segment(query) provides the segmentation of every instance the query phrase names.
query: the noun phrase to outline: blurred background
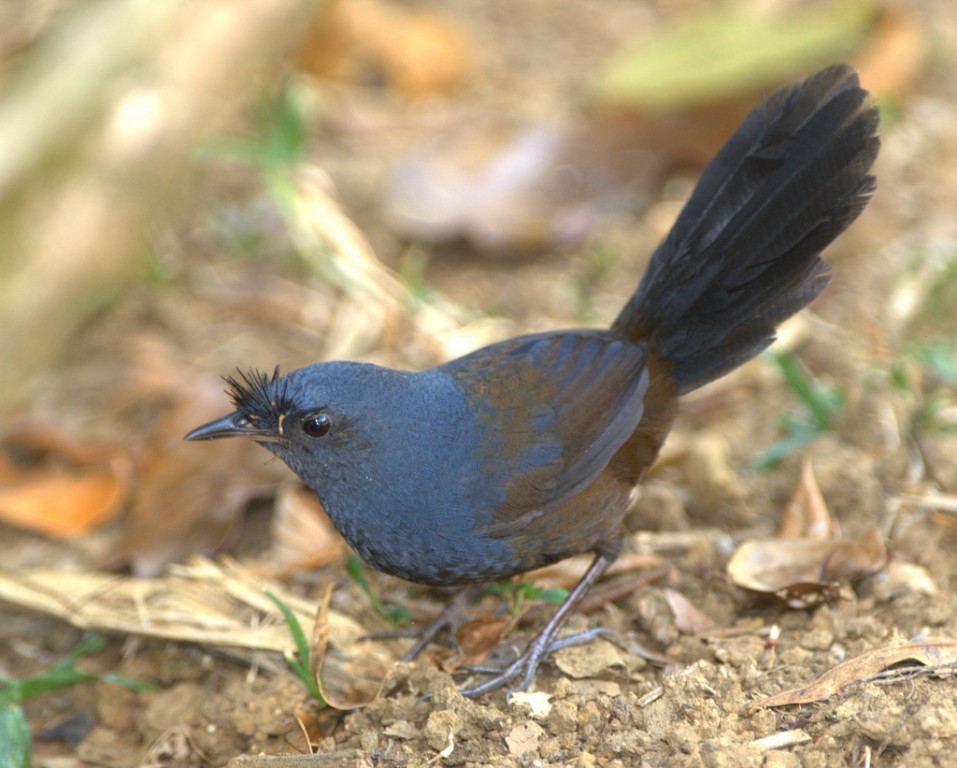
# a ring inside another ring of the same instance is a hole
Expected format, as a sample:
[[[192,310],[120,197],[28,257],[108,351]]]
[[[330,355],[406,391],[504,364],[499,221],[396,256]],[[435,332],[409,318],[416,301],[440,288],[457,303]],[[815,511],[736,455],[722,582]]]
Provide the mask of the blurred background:
[[[196,552],[250,554],[271,575],[342,563],[343,547],[286,469],[243,441],[184,445],[186,431],[229,410],[221,377],[249,367],[287,371],[318,360],[352,358],[398,367],[424,368],[517,332],[609,323],[634,287],[704,165],[750,108],[777,87],[839,60],[854,64],[883,114],[878,193],[857,224],[828,252],[834,282],[812,309],[785,327],[777,350],[689,398],[649,492],[644,529],[766,524],[790,494],[804,456],[813,453],[832,512],[862,526],[890,493],[953,498],[957,491],[957,215],[957,22],[951,0],[319,0],[4,0],[0,12],[0,556],[6,567],[50,566],[156,574]]]
[[[92,538],[88,557],[151,574],[188,551],[228,547],[245,504],[287,475],[246,444],[183,445],[182,433],[228,408],[219,377],[248,367],[292,369],[321,359],[356,358],[394,366],[425,367],[525,329],[607,324],[630,292],[704,164],[750,107],[772,89],[836,60],[854,63],[884,112],[879,192],[861,222],[831,250],[835,282],[814,312],[785,334],[792,348],[809,334],[818,340],[807,361],[856,398],[864,381],[929,357],[953,373],[957,116],[953,55],[957,32],[946,2],[613,2],[609,0],[438,3],[361,0],[4,3],[0,37],[0,411],[7,449],[0,465],[0,513],[9,525],[66,539],[108,527],[109,535]],[[779,406],[769,395],[769,417],[756,426],[755,452],[775,441]]]
[[[878,195],[859,223],[831,250],[835,282],[813,311],[785,329],[785,343],[837,393],[852,441],[912,420],[925,411],[945,424],[953,416],[955,259],[957,180],[956,26],[947,2],[737,0],[733,2],[495,1],[316,0],[12,2],[0,9],[0,410],[4,449],[0,454],[0,518],[20,562],[48,561],[55,542],[65,542],[64,557],[152,574],[193,551],[217,551],[235,546],[245,509],[290,476],[247,444],[184,445],[181,434],[228,409],[220,377],[248,367],[292,369],[319,360],[345,357],[419,369],[519,331],[607,323],[627,297],[705,163],[751,106],[776,87],[834,61],[852,62],[884,114]],[[730,422],[736,462],[787,460],[817,433],[780,427],[790,407],[786,381],[768,358],[745,370],[746,385],[720,384],[692,398],[678,433],[712,417]],[[934,468],[938,482],[953,489],[957,472],[949,462]],[[740,411],[755,392],[766,413]]]

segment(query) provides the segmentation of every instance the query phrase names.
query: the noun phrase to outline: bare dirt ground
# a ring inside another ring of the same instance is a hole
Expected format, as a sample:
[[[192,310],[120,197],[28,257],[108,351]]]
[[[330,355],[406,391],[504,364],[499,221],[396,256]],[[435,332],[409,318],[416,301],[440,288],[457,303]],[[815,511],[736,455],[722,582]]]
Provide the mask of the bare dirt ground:
[[[957,639],[957,402],[951,368],[957,358],[957,29],[949,1],[904,5],[919,22],[928,54],[924,74],[885,117],[878,194],[854,228],[829,253],[834,281],[788,341],[821,386],[844,393],[832,427],[769,470],[755,471],[753,460],[781,437],[781,418],[803,408],[771,359],[764,358],[687,399],[664,460],[651,474],[627,526],[623,571],[610,577],[569,628],[605,627],[621,639],[561,651],[542,666],[532,696],[507,702],[503,691],[472,702],[457,694],[456,649],[441,646],[415,664],[392,667],[381,697],[347,713],[318,708],[276,654],[228,653],[221,647],[112,634],[104,651],[84,660],[83,669],[154,682],[145,693],[98,681],[24,702],[34,737],[35,766],[224,765],[241,755],[305,753],[307,733],[325,766],[957,766],[957,680],[951,643]],[[385,261],[477,318],[502,318],[480,329],[492,335],[609,321],[637,281],[643,264],[695,176],[680,170],[656,186],[640,216],[609,221],[586,244],[528,257],[486,258],[462,248],[407,247],[383,221],[377,202],[387,169],[396,156],[443,121],[468,121],[475,110],[527,123],[565,111],[587,74],[640,23],[659,23],[659,16],[634,3],[458,2],[443,5],[473,40],[474,72],[449,104],[439,99],[410,120],[408,105],[353,103],[315,132],[307,160],[329,172],[349,213]],[[165,278],[159,289],[137,288],[88,320],[36,399],[35,411],[49,415],[69,404],[71,423],[94,424],[95,434],[134,444],[149,415],[128,406],[120,425],[103,423],[112,390],[103,384],[103,371],[122,368],[130,336],[159,338],[177,378],[227,372],[239,365],[298,367],[319,357],[333,325],[312,293],[308,312],[298,310],[304,269],[277,248],[271,260],[238,256],[216,239],[214,222],[256,215],[248,174],[223,169],[197,183],[195,211],[156,239]],[[876,527],[889,553],[885,568],[841,582],[826,604],[796,609],[739,588],[728,575],[728,562],[739,543],[774,536],[809,460],[831,518],[850,541]],[[76,644],[82,632],[54,619],[4,604],[0,609],[0,671],[6,678],[39,674]],[[79,569],[101,566],[119,536],[116,528],[64,543],[5,526],[0,531],[0,559],[11,569],[51,566]],[[325,583],[336,584],[331,607],[371,631],[385,628],[339,554],[323,567],[285,577],[287,589],[316,602]],[[538,628],[552,607],[534,599],[519,606],[488,595],[474,610],[475,623],[459,641],[481,647],[482,628],[509,625],[503,645],[486,662],[499,663]],[[268,509],[259,495],[227,538],[234,557],[261,562],[268,537]],[[440,609],[446,595],[367,572],[372,592],[422,618]],[[361,352],[366,359],[410,367],[435,362],[436,348],[408,343],[408,328]],[[838,668],[843,683],[800,703],[776,707],[753,706],[766,697],[804,686]],[[916,649],[886,663],[847,669],[840,664],[886,652],[903,642]],[[267,498],[285,471],[272,465],[260,483]],[[567,587],[583,560],[544,582]],[[249,445],[236,465],[261,467],[263,458]],[[944,649],[939,670],[922,654],[935,643]],[[197,469],[219,446],[209,444],[194,453]],[[267,240],[273,220],[266,214],[256,224]],[[696,607],[689,615],[674,601],[677,593]],[[405,641],[369,643],[400,652]],[[359,643],[345,652],[371,654]],[[380,129],[400,120],[402,131]]]

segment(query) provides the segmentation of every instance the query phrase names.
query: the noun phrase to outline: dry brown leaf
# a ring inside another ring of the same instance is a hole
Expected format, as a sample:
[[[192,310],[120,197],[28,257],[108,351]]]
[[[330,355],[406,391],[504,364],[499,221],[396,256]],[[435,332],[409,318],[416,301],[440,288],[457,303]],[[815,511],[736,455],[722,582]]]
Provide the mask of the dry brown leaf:
[[[381,655],[363,652],[362,647],[365,643],[360,635],[339,639],[340,644],[332,645],[329,621],[333,584],[328,584],[320,596],[311,640],[310,665],[323,698],[331,707],[341,710],[355,709],[367,705],[378,696],[390,667],[384,663]],[[326,664],[332,655],[336,656],[334,664]]]
[[[448,664],[444,665],[448,672],[463,666],[477,665],[484,662],[488,655],[500,642],[505,632],[510,630],[514,625],[514,621],[504,618],[481,617],[467,622],[458,628],[455,634],[456,642],[462,650],[462,656],[453,660]]]
[[[8,456],[0,458],[0,518],[10,524],[62,538],[75,537],[95,529],[114,519],[122,509],[129,491],[131,470],[129,461],[118,448],[42,425],[25,425],[8,436],[4,444],[12,456],[29,458],[21,463]]]
[[[197,556],[185,565],[174,565],[162,577],[147,579],[97,572],[71,572],[66,579],[63,572],[50,569],[25,569],[15,572],[0,571],[0,600],[60,618],[79,628],[166,639],[236,649],[277,651],[287,656],[296,651],[294,640],[276,605],[266,595],[272,593],[293,612],[307,636],[313,638],[312,663],[322,671],[321,689],[330,701],[346,707],[352,699],[360,703],[375,697],[380,684],[397,659],[385,644],[362,642],[367,630],[350,617],[330,609],[331,587],[321,596],[318,615],[313,602],[289,592],[278,582],[263,579],[236,561],[223,557],[218,563]]]
[[[929,570],[923,566],[898,560],[892,560],[878,579],[875,579],[873,596],[878,599],[889,602],[898,598],[903,595],[912,594],[931,596],[936,596],[940,594],[940,590]]]
[[[504,124],[499,116],[470,120],[404,157],[396,166],[384,194],[385,214],[392,225],[407,238],[433,243],[466,239],[480,252],[534,252],[581,241],[604,216],[614,212],[632,212],[648,201],[641,182],[661,174],[668,158],[641,151],[646,136],[629,116],[598,114],[543,122],[518,129]],[[560,184],[551,183],[557,176],[564,181]]]
[[[839,541],[831,550],[825,564],[824,574],[826,578],[837,580],[850,580],[875,573],[886,565],[889,556],[883,535],[878,528],[874,527],[856,539]]]
[[[334,585],[328,584],[319,599],[310,646],[310,668],[322,697],[327,704],[335,709],[346,710],[369,703],[375,696],[364,701],[356,703],[340,700],[338,693],[331,693],[324,682],[323,669],[329,648],[328,614]]]
[[[68,475],[50,475],[0,489],[0,518],[9,523],[57,537],[74,537],[93,530],[115,518],[121,508],[127,490],[125,482],[118,474],[92,471],[85,473],[79,472]]]
[[[921,74],[928,50],[920,20],[913,14],[902,8],[888,8],[884,9],[864,49],[854,57],[854,63],[860,74],[861,81],[864,87],[884,97],[899,98],[907,94],[914,86]]]
[[[228,549],[235,537],[243,508],[251,498],[269,488],[277,473],[262,460],[257,447],[240,440],[222,441],[213,452],[183,441],[183,435],[193,427],[221,414],[226,409],[220,380],[198,374],[184,378],[181,368],[174,368],[183,379],[191,382],[193,388],[187,393],[166,389],[172,402],[150,430],[145,454],[142,458],[123,536],[111,550],[102,567],[115,568],[129,563],[136,574],[145,576],[158,575],[171,562],[181,562],[196,552],[220,552]]]
[[[319,719],[314,711],[305,707],[300,705],[293,708],[293,714],[301,730],[305,743],[309,745],[309,750],[312,751],[314,747],[327,733]]]
[[[310,26],[295,56],[295,63],[306,72],[320,77],[360,84],[383,82],[409,95],[449,90],[460,82],[470,63],[469,42],[464,33],[436,14],[383,0],[331,0],[323,4],[322,10]]]
[[[781,539],[803,538],[820,540],[840,538],[841,534],[837,521],[832,518],[817,481],[810,458],[806,458],[803,464],[800,478],[789,503],[784,512],[778,534]]]
[[[67,577],[57,569],[21,569],[14,572],[0,570],[0,600],[64,620],[81,629],[126,634],[237,649],[266,650],[284,653],[295,651],[294,641],[277,607],[264,593],[271,592],[292,610],[308,635],[313,629],[315,603],[290,592],[280,583],[261,579],[241,564],[226,557],[216,562],[196,556],[184,565],[173,565],[163,577],[146,579],[101,572],[71,571]],[[327,618],[333,649],[348,646],[367,631],[347,615],[329,610]],[[378,646],[365,651],[366,656],[380,658],[386,666],[392,659]],[[343,655],[328,653],[334,667]],[[345,668],[336,675],[350,676]]]
[[[799,609],[831,601],[838,596],[840,582],[875,572],[887,563],[887,550],[879,530],[875,528],[857,539],[824,541],[813,539],[757,539],[744,542],[735,552],[727,566],[727,574],[737,586],[778,600],[786,606]]]
[[[451,673],[464,666],[475,666],[483,664],[491,651],[499,645],[503,637],[508,636],[522,620],[531,606],[525,602],[519,609],[502,618],[497,618],[486,616],[473,619],[464,623],[455,630],[455,640],[462,652],[454,657],[443,662],[442,666],[444,670]]]
[[[681,632],[688,634],[702,634],[718,628],[718,623],[696,606],[686,597],[676,590],[669,588],[664,588],[664,594],[667,602],[674,615],[676,628]]]
[[[932,666],[957,664],[957,640],[929,640],[924,642],[897,644],[873,649],[834,667],[806,686],[798,687],[752,703],[748,709],[752,713],[758,709],[821,701],[842,692],[850,685],[862,682],[891,666],[911,660],[921,665]]]
[[[52,423],[44,421],[30,421],[17,425],[4,435],[3,446],[9,455],[3,455],[1,466],[5,467],[3,476],[10,472],[19,477],[25,467],[53,464],[71,467],[93,465],[106,461],[117,452],[113,445],[65,431]]]
[[[334,588],[331,583],[325,585],[321,594],[318,599],[316,613],[310,645],[310,666],[321,687],[321,679],[319,674],[328,649],[330,635],[329,630],[329,608]]]
[[[856,539],[843,539],[838,525],[831,515],[817,481],[810,460],[805,460],[800,477],[790,501],[783,514],[778,538],[748,540],[738,547],[727,566],[727,573],[737,586],[774,598],[789,607],[799,609],[832,601],[839,597],[841,583],[878,571],[887,564],[888,554],[882,535],[876,526]]]

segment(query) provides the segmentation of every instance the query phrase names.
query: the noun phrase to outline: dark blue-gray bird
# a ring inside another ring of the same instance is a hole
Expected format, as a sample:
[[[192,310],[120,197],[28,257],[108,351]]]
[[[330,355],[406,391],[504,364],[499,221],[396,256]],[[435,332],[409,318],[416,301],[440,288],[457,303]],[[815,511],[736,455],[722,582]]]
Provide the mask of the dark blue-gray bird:
[[[653,255],[638,288],[609,329],[577,329],[522,336],[494,344],[426,371],[409,372],[352,362],[320,362],[282,376],[252,372],[230,381],[234,412],[186,435],[188,440],[246,436],[281,458],[315,493],[337,528],[362,559],[376,569],[418,583],[456,587],[505,578],[584,552],[595,558],[575,589],[513,664],[463,693],[474,696],[505,686],[527,687],[568,616],[619,553],[622,521],[634,488],[655,459],[671,427],[680,396],[719,377],[758,354],[775,339],[775,326],[811,302],[827,286],[830,270],[818,254],[859,216],[876,186],[870,171],[879,150],[878,113],[850,68],[838,64],[779,91],[753,110],[708,166],[670,232]],[[416,655],[441,622],[435,622],[409,655]]]

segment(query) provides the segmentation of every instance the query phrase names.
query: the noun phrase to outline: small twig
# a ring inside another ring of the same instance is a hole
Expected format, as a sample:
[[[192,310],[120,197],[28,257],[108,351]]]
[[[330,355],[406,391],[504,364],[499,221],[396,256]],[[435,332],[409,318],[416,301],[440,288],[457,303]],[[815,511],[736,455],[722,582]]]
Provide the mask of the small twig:
[[[957,675],[957,663],[946,663],[937,665],[923,666],[911,666],[884,670],[867,678],[863,678],[858,682],[863,683],[872,682],[876,684],[885,684],[890,685],[913,680],[924,676],[937,675],[941,677]]]

